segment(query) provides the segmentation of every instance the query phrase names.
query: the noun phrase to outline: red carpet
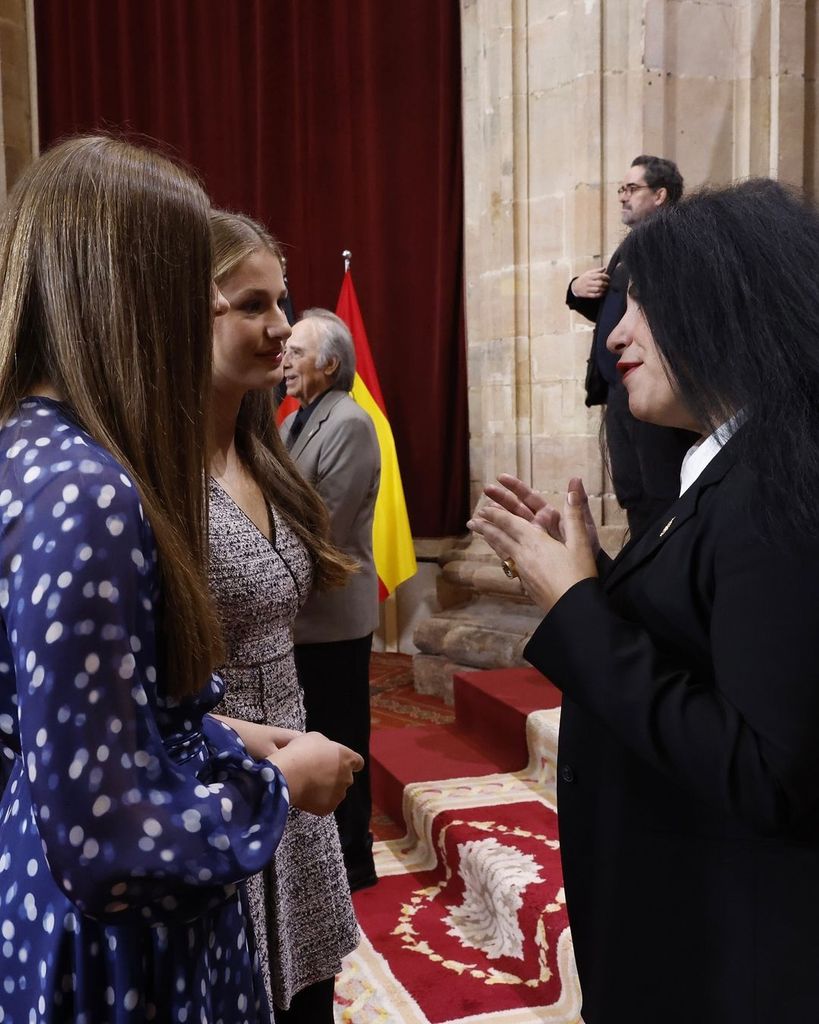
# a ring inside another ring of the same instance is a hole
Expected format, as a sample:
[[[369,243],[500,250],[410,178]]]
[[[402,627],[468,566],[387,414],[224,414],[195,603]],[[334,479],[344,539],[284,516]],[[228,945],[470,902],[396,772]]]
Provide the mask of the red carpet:
[[[412,656],[395,653],[373,652],[370,666],[371,725],[374,732],[383,729],[409,728],[424,725],[448,725],[455,721],[455,709],[446,705],[439,697],[416,693],[413,684]],[[392,816],[378,803],[378,794],[374,794],[371,829],[376,840],[399,839],[406,831],[399,812]]]
[[[380,792],[395,819],[407,817],[400,838],[375,844],[378,885],[355,894],[354,900],[363,934],[361,946],[346,960],[336,985],[336,1021],[342,1024],[580,1024],[580,998],[563,898],[553,787],[560,694],[532,670],[464,674],[455,684],[455,714],[441,702],[409,692],[411,667],[381,654],[373,687],[373,716],[382,715],[372,735],[373,793]],[[446,724],[433,724],[433,715],[442,715]]]
[[[416,720],[408,715],[401,728],[374,728],[370,742],[372,794],[377,816],[374,823],[374,834],[380,839],[395,838],[403,834],[403,795],[407,783],[466,777],[473,778],[495,773],[517,771],[526,765],[528,758],[526,731],[527,716],[536,709],[557,707],[561,694],[533,668],[495,671],[458,673],[454,679],[454,721],[450,724],[412,724]],[[437,698],[425,697],[426,702],[437,701],[441,714],[450,710]]]
[[[432,871],[383,877],[378,886],[355,895],[358,918],[366,934],[430,1024],[440,1024],[482,1013],[502,1014],[513,1009],[552,1006],[560,1001],[562,985],[555,941],[567,928],[554,813],[537,801],[442,812],[436,816],[431,836],[443,862]]]

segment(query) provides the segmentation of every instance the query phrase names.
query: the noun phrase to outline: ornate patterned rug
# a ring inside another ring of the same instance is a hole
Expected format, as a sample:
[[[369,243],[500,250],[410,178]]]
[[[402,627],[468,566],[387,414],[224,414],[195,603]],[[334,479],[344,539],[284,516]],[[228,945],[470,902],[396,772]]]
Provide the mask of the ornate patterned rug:
[[[371,722],[373,729],[388,727],[404,727],[433,724],[450,724],[454,719],[454,709],[446,705],[439,697],[416,692],[413,685],[412,656],[396,653],[372,652],[370,667]]]
[[[376,844],[378,886],[355,894],[355,905],[365,938],[358,950],[347,959],[336,986],[336,1020],[350,1024],[578,1024],[580,999],[563,899],[554,797],[554,764],[558,711],[537,711],[526,720],[531,762],[523,772],[409,785],[404,792],[404,813],[409,829],[404,838]]]

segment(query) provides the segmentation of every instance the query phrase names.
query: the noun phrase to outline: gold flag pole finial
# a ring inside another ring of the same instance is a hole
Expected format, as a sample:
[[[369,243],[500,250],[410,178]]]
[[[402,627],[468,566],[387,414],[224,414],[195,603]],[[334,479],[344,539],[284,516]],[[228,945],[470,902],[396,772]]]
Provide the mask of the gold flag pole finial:
[[[345,273],[349,272],[351,266],[352,254],[349,249],[344,249],[341,255],[344,260],[344,269]]]

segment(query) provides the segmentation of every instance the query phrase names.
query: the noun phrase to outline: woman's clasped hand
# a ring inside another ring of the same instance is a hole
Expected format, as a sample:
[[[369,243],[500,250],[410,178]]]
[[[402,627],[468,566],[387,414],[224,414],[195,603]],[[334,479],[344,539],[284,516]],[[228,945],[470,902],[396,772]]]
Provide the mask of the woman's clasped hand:
[[[287,780],[293,805],[314,815],[327,815],[333,812],[343,798],[352,782],[354,773],[360,771],[364,764],[363,757],[344,745],[329,740],[322,734],[315,731],[300,734],[274,754],[268,755],[268,760],[277,765]]]
[[[497,484],[487,486],[485,493],[490,501],[480,507],[467,525],[476,534],[482,537],[502,560],[513,562],[525,592],[544,612],[548,612],[572,586],[584,579],[597,576],[596,557],[600,549],[596,528],[582,480],[573,477],[569,482],[561,514],[544,497],[513,476],[501,474]]]
[[[278,767],[285,777],[292,806],[314,815],[327,815],[332,813],[344,797],[353,780],[354,774],[363,768],[364,761],[360,754],[343,745],[327,739],[323,734],[265,725],[214,714],[213,716],[230,727],[238,734],[251,756],[258,761],[266,759]]]

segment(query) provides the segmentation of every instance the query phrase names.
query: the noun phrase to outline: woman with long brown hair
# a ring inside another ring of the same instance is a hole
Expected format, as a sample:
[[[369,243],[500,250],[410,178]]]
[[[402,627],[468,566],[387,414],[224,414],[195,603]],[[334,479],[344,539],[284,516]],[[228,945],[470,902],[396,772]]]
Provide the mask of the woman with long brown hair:
[[[276,728],[281,743],[305,729],[305,713],[293,656],[292,622],[312,586],[325,587],[343,584],[353,564],[329,544],[328,516],[320,498],[294,467],[276,429],[272,390],[281,381],[283,346],[291,332],[283,308],[286,297],[279,246],[262,226],[244,216],[214,211],[211,218],[215,280],[231,305],[230,311],[214,325],[213,432],[210,453],[210,583],[220,614],[226,644],[225,697],[219,711]],[[358,936],[335,820],[293,810],[275,857],[264,873],[248,881],[249,900],[263,972],[269,982],[276,1021],[328,1024],[333,1020],[333,986],[343,956],[357,946]]]
[[[7,1021],[54,1020],[123,1022],[154,1019],[263,1022],[269,1019],[238,885],[272,858],[287,818],[288,800],[324,814],[341,798],[355,762],[322,737],[302,737],[257,763],[233,730],[205,713],[219,701],[223,684],[210,671],[221,659],[221,643],[206,584],[205,430],[214,306],[207,196],[187,172],[156,153],[105,137],[69,139],[44,155],[22,176],[10,196],[0,225],[0,746],[10,770],[0,804],[0,932],[4,961],[1,1017]],[[247,732],[259,756],[274,749],[269,734]]]

